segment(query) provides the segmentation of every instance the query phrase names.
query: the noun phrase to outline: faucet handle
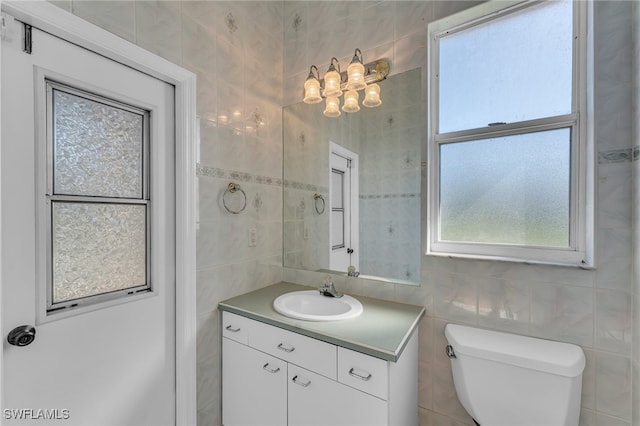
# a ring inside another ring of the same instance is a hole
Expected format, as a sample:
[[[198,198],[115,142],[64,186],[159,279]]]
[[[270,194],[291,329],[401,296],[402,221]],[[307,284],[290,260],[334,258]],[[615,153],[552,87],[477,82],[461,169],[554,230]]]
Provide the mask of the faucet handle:
[[[329,287],[329,286],[333,285],[332,275],[326,275],[323,280],[323,287]]]

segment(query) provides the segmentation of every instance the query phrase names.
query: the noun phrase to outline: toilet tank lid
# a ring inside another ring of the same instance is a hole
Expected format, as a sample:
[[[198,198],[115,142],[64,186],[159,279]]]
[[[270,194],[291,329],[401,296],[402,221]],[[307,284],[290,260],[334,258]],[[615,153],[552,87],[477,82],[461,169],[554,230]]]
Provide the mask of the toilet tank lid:
[[[501,362],[521,367],[569,377],[575,377],[582,374],[585,364],[585,355],[579,346],[567,343],[551,341],[542,339],[499,332],[452,324],[447,324],[445,328],[445,335],[449,343],[453,348],[455,353]]]

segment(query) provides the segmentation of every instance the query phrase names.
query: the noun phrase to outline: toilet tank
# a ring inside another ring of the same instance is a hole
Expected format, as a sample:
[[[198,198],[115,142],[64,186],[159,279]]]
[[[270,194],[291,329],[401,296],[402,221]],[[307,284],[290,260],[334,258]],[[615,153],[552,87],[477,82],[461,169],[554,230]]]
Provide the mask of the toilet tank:
[[[579,420],[582,378],[585,362],[584,353],[580,347],[570,344],[452,324],[446,324],[445,335],[451,347],[450,354],[454,383],[459,400],[470,415],[482,426],[522,426],[559,425],[577,426]]]

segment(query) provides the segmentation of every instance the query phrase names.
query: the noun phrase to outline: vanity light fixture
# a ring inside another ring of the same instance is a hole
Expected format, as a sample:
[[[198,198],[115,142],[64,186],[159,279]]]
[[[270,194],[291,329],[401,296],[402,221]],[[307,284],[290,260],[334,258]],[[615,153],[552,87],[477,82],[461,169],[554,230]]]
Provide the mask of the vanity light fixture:
[[[346,112],[356,112],[360,110],[360,108],[358,104],[359,96],[358,92],[355,90],[350,90],[345,93],[344,100],[344,104],[342,110]]]
[[[317,67],[314,65],[312,65],[307,79],[304,85],[304,97],[303,101],[309,104],[313,104],[321,102],[322,98],[320,94],[320,88],[319,73]],[[313,71],[315,68],[315,76]]]
[[[380,106],[382,102],[380,98],[380,87],[377,83],[373,83],[368,85],[365,89],[365,98],[362,104],[366,107],[375,107]]]
[[[324,111],[323,114],[328,117],[337,117],[341,115],[341,113],[339,107],[340,102],[338,97],[328,97],[326,100],[326,106]]]
[[[390,67],[388,60],[380,59],[364,64],[360,49],[356,49],[352,60],[346,72],[341,72],[338,59],[333,56],[324,79],[320,78],[318,69],[315,65],[311,65],[309,74],[304,84],[304,94],[303,101],[309,104],[320,103],[324,97],[327,102],[323,114],[328,117],[337,117],[341,115],[340,108],[340,96],[344,95],[344,104],[341,109],[346,112],[356,112],[360,110],[359,101],[360,97],[358,91],[363,90],[365,95],[362,105],[369,108],[381,105],[380,87],[377,83],[383,80],[389,75]]]
[[[353,58],[350,64],[347,69],[347,82],[346,89],[350,91],[352,90],[357,91],[364,89],[366,87],[366,83],[364,79],[365,68],[362,62],[362,54],[359,48],[356,48]]]
[[[340,97],[343,93],[341,89],[341,76],[339,63],[336,57],[332,57],[330,65],[324,79],[324,87],[323,96],[328,97]],[[338,66],[338,70],[337,71],[334,65],[334,60]]]

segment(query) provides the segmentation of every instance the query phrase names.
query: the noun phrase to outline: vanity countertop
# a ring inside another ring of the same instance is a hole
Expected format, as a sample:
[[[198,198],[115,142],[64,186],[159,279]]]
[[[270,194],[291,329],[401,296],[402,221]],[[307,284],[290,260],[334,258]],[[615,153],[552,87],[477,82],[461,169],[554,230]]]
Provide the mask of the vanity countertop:
[[[312,290],[316,288],[285,282],[280,282],[264,288],[257,290],[220,302],[218,306],[220,310],[227,311],[320,340],[386,360],[396,362],[425,311],[424,307],[360,296],[353,296],[362,303],[364,309],[361,315],[353,319],[319,322],[293,319],[280,314],[273,309],[273,301],[280,295],[295,291]]]

